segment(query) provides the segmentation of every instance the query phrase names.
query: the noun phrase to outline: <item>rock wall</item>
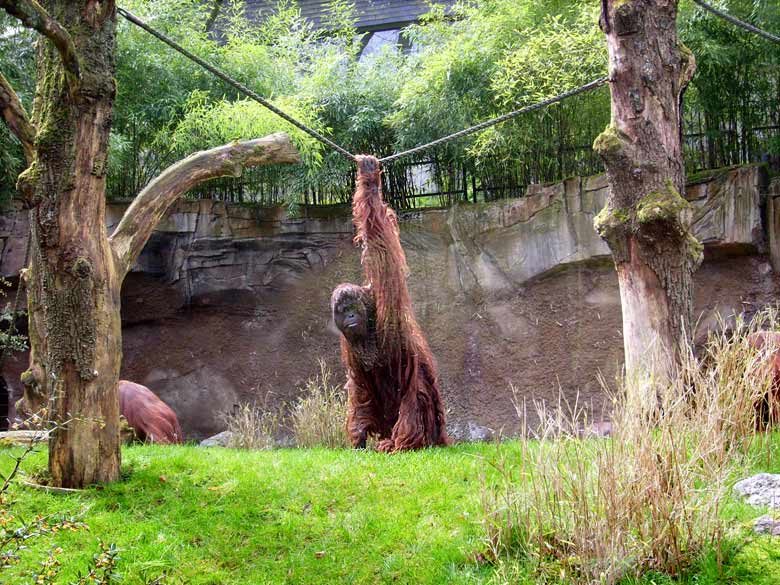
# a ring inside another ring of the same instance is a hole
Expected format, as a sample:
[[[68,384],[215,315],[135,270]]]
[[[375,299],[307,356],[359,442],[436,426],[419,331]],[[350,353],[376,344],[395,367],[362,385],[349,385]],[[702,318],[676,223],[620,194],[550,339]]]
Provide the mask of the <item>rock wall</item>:
[[[482,437],[490,430],[512,432],[519,426],[514,401],[525,401],[533,419],[533,401],[579,400],[599,418],[606,409],[598,375],[613,380],[622,359],[621,318],[617,284],[607,248],[591,226],[606,199],[607,185],[603,175],[532,188],[522,199],[400,214],[402,238],[411,269],[410,286],[416,313],[438,359],[453,435]],[[322,357],[340,379],[344,374],[338,362],[338,339],[329,318],[329,293],[340,281],[360,282],[359,253],[351,243],[352,231],[348,209],[304,210],[308,218],[289,218],[281,209],[257,210],[210,201],[178,202],[154,234],[123,287],[124,355],[123,376],[151,387],[177,411],[189,436],[200,437],[223,429],[218,414],[246,400],[268,406],[287,403],[299,395],[299,386],[317,371],[317,360]],[[694,230],[705,245],[705,264],[696,277],[696,305],[704,328],[714,323],[718,312],[728,315],[774,302],[780,289],[765,252],[771,240],[763,223],[769,186],[761,166],[719,171],[689,187],[687,195],[695,207]],[[1,272],[12,275],[23,263],[27,220],[23,213],[9,213],[0,220]],[[123,205],[109,205],[107,224],[113,226],[124,211]]]
[[[777,176],[771,181],[767,190],[766,205],[766,227],[770,257],[774,271],[780,273],[780,176]]]

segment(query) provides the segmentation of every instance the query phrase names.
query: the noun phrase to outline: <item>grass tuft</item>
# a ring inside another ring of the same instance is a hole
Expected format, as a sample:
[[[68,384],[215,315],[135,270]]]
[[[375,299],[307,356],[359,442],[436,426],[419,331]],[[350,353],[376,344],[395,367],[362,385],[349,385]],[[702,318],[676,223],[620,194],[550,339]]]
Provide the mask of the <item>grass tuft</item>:
[[[290,425],[296,445],[300,447],[322,447],[335,448],[348,446],[345,425],[345,415],[347,408],[347,396],[344,388],[332,382],[332,374],[324,360],[319,359],[319,374],[307,382],[302,395],[290,410]]]
[[[244,403],[235,408],[233,412],[223,414],[222,419],[231,435],[226,447],[232,448],[262,450],[274,448],[281,428],[281,413],[277,410],[260,408],[255,405]]]
[[[497,561],[500,572],[521,562],[542,582],[612,584],[654,572],[678,578],[690,573],[707,554],[714,555],[715,565],[721,573],[726,555],[723,546],[733,531],[722,514],[733,484],[750,465],[755,445],[766,438],[753,433],[757,425],[755,405],[768,393],[770,379],[759,372],[767,354],[750,347],[746,336],[774,321],[774,316],[769,313],[757,317],[749,326],[738,320],[733,332],[711,336],[699,358],[688,345],[683,349],[681,368],[672,381],[650,396],[627,380],[613,395],[611,439],[581,439],[583,410],[558,408],[551,412],[540,406],[541,425],[534,438],[520,441],[519,450],[504,451],[495,463],[501,479],[499,487],[483,489],[484,527],[489,555]],[[522,419],[524,408],[517,404]]]

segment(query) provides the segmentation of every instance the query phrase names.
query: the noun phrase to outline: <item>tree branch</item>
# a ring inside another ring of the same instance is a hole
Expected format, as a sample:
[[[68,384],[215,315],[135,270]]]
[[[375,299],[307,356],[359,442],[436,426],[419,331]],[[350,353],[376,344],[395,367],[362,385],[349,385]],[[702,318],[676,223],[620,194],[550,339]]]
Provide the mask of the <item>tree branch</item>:
[[[209,150],[196,153],[166,169],[139,194],[125,213],[110,239],[120,277],[125,275],[142,250],[153,230],[175,200],[187,191],[207,180],[225,176],[239,177],[245,168],[263,165],[300,162],[300,156],[286,133],[276,133],[260,139],[232,143]]]
[[[79,79],[80,75],[79,65],[75,46],[68,32],[46,12],[44,8],[35,0],[0,0],[0,8],[4,9],[7,13],[16,18],[26,27],[35,30],[51,41],[60,53],[64,67],[72,79]]]
[[[35,129],[29,120],[29,118],[18,96],[4,76],[0,72],[0,114],[11,131],[20,141],[28,164],[32,162],[34,151]]]
[[[206,33],[210,33],[218,17],[222,7],[224,0],[213,0],[213,4],[212,9],[207,19],[204,29]]]

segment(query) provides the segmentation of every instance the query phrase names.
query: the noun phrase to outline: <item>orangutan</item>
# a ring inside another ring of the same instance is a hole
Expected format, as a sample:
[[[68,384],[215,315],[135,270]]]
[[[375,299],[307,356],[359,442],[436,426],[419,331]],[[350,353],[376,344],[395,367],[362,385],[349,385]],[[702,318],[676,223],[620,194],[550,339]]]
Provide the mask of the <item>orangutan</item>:
[[[334,323],[341,332],[342,359],[347,371],[348,410],[347,417],[347,430],[352,446],[365,449],[367,437],[373,436],[379,439],[377,450],[389,452],[450,444],[445,429],[445,416],[434,361],[427,343],[414,317],[406,282],[408,270],[404,252],[401,246],[396,215],[382,200],[379,161],[373,157],[361,155],[358,159],[357,189],[353,201],[353,220],[356,230],[355,242],[362,246],[362,262],[365,285],[341,284],[333,292],[331,302]]]
[[[125,380],[120,380],[118,385],[120,402],[120,412],[141,441],[159,444],[183,444],[183,434],[177,417],[173,410],[161,400],[147,387]]]
[[[759,429],[780,424],[780,332],[766,331],[758,331],[748,335],[748,343],[751,347],[767,352],[766,359],[761,368],[762,375],[770,376],[771,380],[768,393],[756,403],[756,421]]]

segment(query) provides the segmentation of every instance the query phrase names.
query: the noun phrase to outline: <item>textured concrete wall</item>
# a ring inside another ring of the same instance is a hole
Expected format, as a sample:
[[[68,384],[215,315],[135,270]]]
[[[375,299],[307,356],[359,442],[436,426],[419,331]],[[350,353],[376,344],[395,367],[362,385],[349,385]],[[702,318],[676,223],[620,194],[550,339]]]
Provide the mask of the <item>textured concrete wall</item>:
[[[301,273],[326,264],[351,237],[352,229],[347,207],[337,210],[332,217],[289,218],[281,208],[259,210],[207,200],[178,202],[158,226],[133,270],[163,277],[191,301],[210,305],[222,292],[242,292],[253,295],[286,289]],[[484,292],[504,291],[564,265],[609,256],[609,250],[593,228],[593,218],[603,207],[609,190],[604,174],[582,179],[576,178],[548,186],[532,185],[524,198],[486,204],[456,206],[447,211],[434,210],[402,213],[400,217],[404,236],[410,246],[446,246],[452,268],[450,284],[467,292],[478,289]],[[757,251],[764,246],[761,207],[769,187],[762,167],[752,166],[721,171],[688,188],[687,196],[694,206],[694,234],[709,247],[748,247]],[[0,215],[0,271],[6,275],[14,275],[23,263],[28,224],[26,212],[12,212]],[[106,213],[109,231],[117,224],[127,205],[110,204]]]
[[[402,239],[410,265],[410,287],[416,313],[436,355],[455,436],[481,436],[487,427],[515,431],[518,425],[511,386],[532,412],[534,400],[580,399],[599,418],[605,408],[598,373],[613,379],[622,359],[621,318],[617,285],[608,250],[591,226],[608,193],[603,175],[532,188],[524,199],[401,214]],[[315,210],[321,217],[289,218],[280,210],[256,210],[209,201],[179,201],[153,235],[123,288],[124,350],[123,376],[152,388],[175,408],[189,436],[200,437],[222,429],[217,413],[245,401],[277,406],[298,397],[300,385],[317,371],[317,359],[323,357],[340,380],[344,374],[338,362],[338,339],[330,321],[328,302],[331,290],[342,281],[360,282],[359,251],[353,245],[349,211]],[[757,308],[778,298],[777,279],[768,262],[762,210],[766,197],[766,176],[757,166],[723,171],[689,188],[696,234],[705,244],[705,264],[696,276],[696,309],[703,329],[714,324],[718,317]],[[1,272],[12,275],[21,265],[25,248],[26,214],[12,213],[0,218]],[[125,206],[109,205],[107,224],[115,225]]]
[[[767,191],[767,208],[766,220],[770,257],[774,271],[780,273],[780,176],[774,178],[771,182]]]

